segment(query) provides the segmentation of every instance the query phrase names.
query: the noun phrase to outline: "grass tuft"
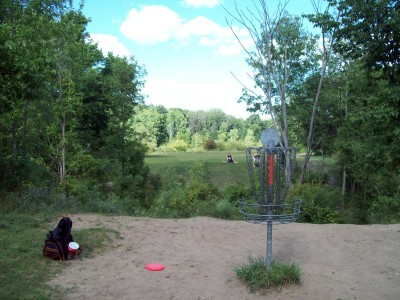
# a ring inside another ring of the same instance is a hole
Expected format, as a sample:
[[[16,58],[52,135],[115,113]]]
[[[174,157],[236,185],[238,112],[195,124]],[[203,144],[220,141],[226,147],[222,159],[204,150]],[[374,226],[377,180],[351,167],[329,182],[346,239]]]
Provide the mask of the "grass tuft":
[[[263,289],[268,289],[272,288],[280,290],[284,286],[294,284],[300,284],[301,272],[299,266],[293,263],[288,265],[280,262],[272,262],[271,267],[267,269],[263,257],[254,258],[250,256],[247,263],[241,266],[236,267],[234,270],[240,280],[248,285],[250,292],[253,293]]]

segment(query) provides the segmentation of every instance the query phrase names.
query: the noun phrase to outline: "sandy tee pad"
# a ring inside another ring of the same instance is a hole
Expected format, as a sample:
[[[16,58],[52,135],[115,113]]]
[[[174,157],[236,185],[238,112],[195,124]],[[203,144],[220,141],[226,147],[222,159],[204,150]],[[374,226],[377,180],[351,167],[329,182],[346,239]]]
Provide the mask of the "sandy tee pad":
[[[74,224],[73,231],[82,228],[104,227],[118,230],[124,239],[117,242],[119,246],[94,258],[73,260],[50,284],[54,286],[62,286],[68,299],[197,299],[232,300],[250,299],[400,299],[400,224],[392,225],[371,225],[367,226],[331,224],[327,225],[297,224],[277,225],[273,226],[273,259],[286,262],[297,262],[303,273],[301,286],[284,289],[280,292],[270,292],[264,295],[249,293],[248,289],[236,277],[234,266],[247,262],[248,255],[255,257],[265,256],[266,240],[266,226],[249,224],[242,221],[226,221],[203,217],[175,220],[127,217],[107,217],[95,215],[71,215]],[[153,262],[165,264],[165,270],[158,272],[152,272],[145,269],[146,264]],[[76,241],[83,245],[85,241]]]

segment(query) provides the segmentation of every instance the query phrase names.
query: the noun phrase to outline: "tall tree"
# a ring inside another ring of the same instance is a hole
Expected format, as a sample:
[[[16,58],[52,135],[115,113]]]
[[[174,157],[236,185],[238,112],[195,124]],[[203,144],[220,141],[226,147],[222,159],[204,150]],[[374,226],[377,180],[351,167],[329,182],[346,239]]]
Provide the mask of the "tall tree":
[[[168,110],[166,118],[166,126],[169,138],[170,141],[177,137],[178,133],[185,135],[188,122],[187,118],[183,110],[173,108]]]
[[[321,30],[321,43],[320,68],[318,86],[315,94],[310,118],[306,144],[306,150],[304,160],[299,179],[301,185],[304,181],[308,163],[312,153],[312,149],[314,142],[314,134],[315,126],[322,88],[324,82],[329,61],[332,52],[332,48],[335,38],[335,28],[331,28],[329,25],[332,21],[329,13],[330,5],[326,7],[324,12],[320,12],[320,2],[312,0],[315,11],[315,15],[308,15],[309,19],[315,23]],[[336,21],[340,16],[339,12],[336,16]]]
[[[216,139],[221,127],[222,123],[226,121],[227,117],[225,113],[221,110],[219,109],[212,109],[207,112],[207,124],[206,126],[210,134],[210,138],[215,139]],[[225,132],[226,134],[229,129],[228,127]]]
[[[335,44],[335,50],[346,57],[354,59],[362,59],[365,63],[366,67],[371,71],[376,71],[383,70],[382,75],[389,80],[391,84],[400,84],[400,1],[396,0],[382,0],[378,1],[366,0],[327,0],[331,5],[336,7],[340,13],[340,20],[337,22],[330,22],[329,27],[337,29],[337,38],[341,42]]]
[[[400,31],[400,2],[393,0],[372,1],[364,0],[342,0],[336,1],[327,1],[339,11],[341,17],[335,22],[333,17],[326,17],[331,21],[326,23],[329,29],[336,30],[336,37],[339,41],[334,44],[334,50],[350,62],[345,68],[346,78],[343,89],[346,102],[345,112],[346,116],[345,121],[339,129],[336,141],[341,162],[346,168],[346,173],[352,183],[352,192],[363,196],[364,204],[377,197],[398,197],[399,191],[396,187],[400,179],[396,174],[399,174],[400,158],[398,151],[400,136],[400,77],[399,67]]]
[[[1,81],[0,95],[4,101],[6,111],[2,111],[2,116],[11,123],[3,123],[1,131],[6,133],[4,137],[12,150],[15,160],[19,154],[26,162],[34,160],[36,164],[48,161],[49,154],[49,147],[44,147],[44,143],[38,142],[44,140],[43,129],[51,126],[55,116],[48,112],[54,112],[57,97],[61,95],[60,77],[61,71],[60,51],[63,51],[63,63],[68,55],[75,55],[68,52],[75,46],[84,42],[83,34],[86,20],[80,13],[74,11],[71,1],[57,0],[8,1],[2,0],[1,34],[2,44],[6,46],[1,48],[2,56]],[[65,178],[65,159],[58,169],[62,174],[60,178]],[[69,97],[76,99],[71,88]],[[73,81],[68,82],[69,87],[73,86]],[[10,150],[2,149],[3,154]]]
[[[236,7],[236,15],[230,14],[234,19],[248,30],[254,42],[255,50],[251,51],[243,47],[249,56],[248,63],[254,70],[253,78],[257,88],[261,89],[262,95],[246,86],[241,100],[247,103],[249,111],[260,112],[270,115],[275,126],[279,130],[281,138],[280,145],[290,147],[287,111],[288,94],[316,65],[315,59],[311,54],[315,53],[317,45],[315,36],[305,31],[300,18],[290,16],[285,10],[288,1],[279,4],[275,13],[271,14],[265,0],[258,0],[258,7],[254,1],[254,10],[248,9],[245,13]],[[286,159],[286,174],[289,183],[291,171],[290,160]],[[233,34],[235,32],[231,24]]]
[[[166,113],[163,113],[160,109],[160,107],[150,105],[150,106],[136,106],[134,117],[129,120],[129,126],[134,130],[134,134],[135,138],[143,143],[150,150],[154,150],[161,145],[162,142],[165,142],[165,131]]]
[[[145,70],[137,64],[133,57],[129,58],[116,57],[110,53],[105,61],[105,65],[102,71],[105,80],[104,91],[110,103],[107,145],[104,147],[111,153],[115,153],[121,164],[122,172],[126,173],[126,164],[129,156],[128,149],[129,138],[133,135],[129,126],[128,121],[132,116],[134,107],[138,104],[143,102],[141,92],[144,82],[142,81],[145,73]]]
[[[106,81],[102,73],[102,67],[104,67],[104,58],[100,51],[98,59],[99,63],[97,67],[89,69],[83,74],[81,79],[82,105],[82,113],[79,122],[78,134],[82,144],[87,148],[93,151],[100,151],[106,144],[107,129],[109,124],[110,112],[112,104],[107,96],[105,87]]]

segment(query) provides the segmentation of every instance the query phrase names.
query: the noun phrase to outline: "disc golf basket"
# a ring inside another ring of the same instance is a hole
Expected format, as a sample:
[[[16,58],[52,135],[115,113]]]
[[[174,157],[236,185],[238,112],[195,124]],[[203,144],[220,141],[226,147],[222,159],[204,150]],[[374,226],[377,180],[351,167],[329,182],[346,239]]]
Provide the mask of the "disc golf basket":
[[[257,224],[267,224],[267,240],[266,263],[267,268],[271,267],[272,259],[272,223],[289,223],[296,222],[300,212],[301,200],[292,200],[286,199],[296,161],[296,149],[289,147],[277,147],[280,140],[278,131],[274,129],[265,129],[261,135],[261,140],[264,147],[252,147],[246,148],[246,154],[247,164],[253,197],[248,199],[243,199],[239,202],[240,212],[246,222]]]

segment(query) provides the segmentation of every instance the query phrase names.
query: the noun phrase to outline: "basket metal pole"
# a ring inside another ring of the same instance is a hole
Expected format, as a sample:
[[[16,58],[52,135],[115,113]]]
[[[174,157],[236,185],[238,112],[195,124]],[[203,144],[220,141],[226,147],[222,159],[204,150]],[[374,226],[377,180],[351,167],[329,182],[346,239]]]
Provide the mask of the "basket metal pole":
[[[301,200],[297,200],[291,204],[285,204],[287,189],[289,188],[295,160],[295,148],[276,147],[279,139],[271,132],[260,136],[264,147],[252,147],[246,148],[246,155],[250,181],[253,191],[253,199],[254,203],[247,203],[244,199],[240,204],[240,212],[246,221],[256,224],[262,224],[267,225],[267,233],[265,266],[268,270],[272,265],[272,227],[274,222],[287,223],[296,222],[300,211]],[[283,163],[287,164],[289,162],[292,164],[290,170],[283,168]],[[281,176],[284,170],[286,176]],[[255,167],[259,171],[254,171]],[[257,153],[253,155],[252,151]],[[284,180],[283,184],[280,180]]]
[[[266,265],[267,269],[271,267],[272,261],[272,222],[271,217],[268,217],[267,226],[267,239],[266,258]]]
[[[272,262],[272,223],[273,223],[272,219],[273,211],[272,207],[274,195],[274,162],[275,158],[272,150],[268,150],[268,162],[267,166],[268,170],[268,174],[267,197],[268,210],[267,229],[267,240],[266,267],[270,269]]]

